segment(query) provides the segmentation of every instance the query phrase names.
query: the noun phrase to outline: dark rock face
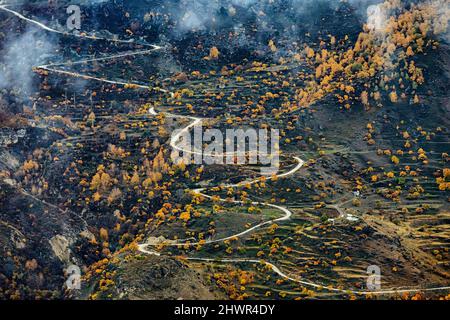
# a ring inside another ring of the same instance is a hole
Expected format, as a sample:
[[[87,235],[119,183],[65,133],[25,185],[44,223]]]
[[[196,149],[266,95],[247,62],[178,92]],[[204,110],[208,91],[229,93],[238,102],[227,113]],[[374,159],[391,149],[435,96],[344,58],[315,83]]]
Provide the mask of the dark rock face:
[[[128,271],[122,279],[137,290],[146,289],[144,290],[159,289],[165,289],[171,286],[173,281],[174,276],[184,268],[185,268],[180,262],[175,260],[166,258],[158,259],[152,257],[143,261],[130,264],[127,269],[133,272]]]
[[[121,263],[118,270],[116,282],[117,286],[117,291],[114,296],[125,299],[215,299],[220,298],[219,293],[214,293],[211,287],[207,284],[203,275],[179,261],[171,258],[165,257],[149,256],[144,259],[141,258]]]
[[[171,285],[172,278],[178,269],[183,266],[178,262],[173,260],[165,261],[167,263],[154,265],[149,265],[148,268],[144,268],[141,273],[143,277],[143,283],[151,288],[160,289],[166,288]]]

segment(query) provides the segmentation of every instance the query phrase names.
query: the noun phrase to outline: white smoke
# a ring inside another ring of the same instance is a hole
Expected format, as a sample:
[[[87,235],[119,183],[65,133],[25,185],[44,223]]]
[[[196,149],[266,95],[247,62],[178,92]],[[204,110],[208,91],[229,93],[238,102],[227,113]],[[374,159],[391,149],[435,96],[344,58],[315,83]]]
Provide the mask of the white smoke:
[[[40,64],[47,59],[55,48],[53,44],[45,34],[35,29],[30,29],[23,34],[16,38],[9,39],[4,45],[4,50],[0,59],[0,88],[13,89],[18,93],[27,94],[31,92],[33,87],[33,74],[32,67]]]
[[[182,32],[199,30],[203,30],[216,21],[218,11],[222,8],[226,9],[229,15],[234,16],[238,8],[243,9],[250,10],[257,14],[261,24],[266,23],[272,19],[270,14],[271,8],[284,2],[289,3],[292,11],[298,14],[307,14],[310,9],[320,3],[326,3],[332,8],[338,8],[340,1],[336,0],[182,0],[179,5],[174,7],[170,12],[177,22],[177,30]],[[383,2],[383,0],[346,0],[350,5],[355,8],[358,13],[365,15],[368,7],[375,11],[377,15],[380,11],[371,5]],[[375,18],[371,10],[370,16],[375,19],[374,23],[377,27],[381,26],[382,21],[381,17]],[[276,22],[285,24],[288,22],[278,21]],[[283,19],[279,15],[276,19]]]
[[[204,20],[200,19],[198,15],[194,12],[190,10],[185,13],[181,20],[180,27],[184,30],[199,30],[203,29],[204,25]]]
[[[217,0],[198,0],[194,1],[190,0],[184,0],[180,3],[180,7],[174,10],[173,15],[178,19],[178,24],[177,29],[182,32],[189,31],[203,30],[208,22],[215,17],[216,13],[219,8],[219,4]]]
[[[215,22],[218,11],[222,8],[227,9],[230,15],[234,15],[235,11],[235,7],[241,7],[247,9],[254,5],[262,6],[266,4],[267,0],[259,0],[261,1],[253,0],[182,0],[180,4],[176,9],[172,10],[172,14],[178,22],[177,31],[185,32],[189,31],[204,30],[210,24]],[[273,2],[273,0],[268,0],[268,2]]]
[[[367,25],[371,31],[372,30],[379,32],[385,29],[388,19],[388,15],[386,11],[382,6],[383,5],[377,4],[379,5],[372,5],[367,8]]]

